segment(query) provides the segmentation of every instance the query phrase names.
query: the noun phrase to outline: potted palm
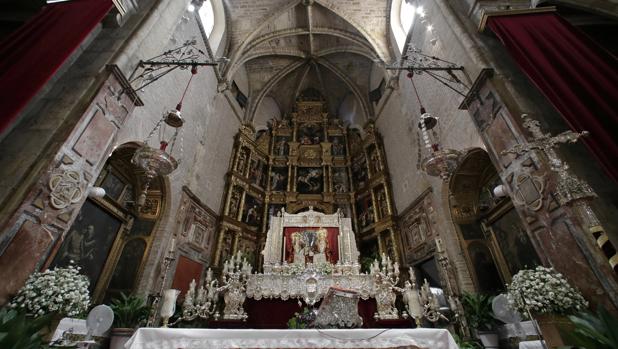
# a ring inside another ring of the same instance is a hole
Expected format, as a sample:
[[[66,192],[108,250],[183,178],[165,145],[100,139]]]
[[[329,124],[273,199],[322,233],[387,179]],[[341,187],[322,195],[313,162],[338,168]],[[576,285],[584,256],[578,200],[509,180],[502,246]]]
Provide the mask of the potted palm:
[[[114,322],[110,337],[110,349],[120,349],[124,348],[124,345],[133,334],[137,328],[145,322],[149,314],[149,308],[141,297],[121,293],[120,297],[112,300],[110,306],[114,314]]]
[[[496,332],[497,320],[493,317],[492,306],[492,301],[493,297],[488,295],[468,293],[464,293],[462,297],[462,302],[466,319],[470,327],[474,332],[476,336],[481,342],[485,348],[499,348],[499,340],[497,330]]]
[[[16,309],[2,308],[0,311],[0,348],[23,349],[40,349],[44,341],[44,336],[54,314],[49,314],[33,318],[27,315],[23,309]]]
[[[590,349],[613,349],[618,348],[618,317],[613,316],[601,306],[597,306],[597,314],[586,312],[582,312],[575,315],[568,316],[569,320],[573,323],[573,328],[569,331],[565,331],[561,328],[561,335],[569,345]]]

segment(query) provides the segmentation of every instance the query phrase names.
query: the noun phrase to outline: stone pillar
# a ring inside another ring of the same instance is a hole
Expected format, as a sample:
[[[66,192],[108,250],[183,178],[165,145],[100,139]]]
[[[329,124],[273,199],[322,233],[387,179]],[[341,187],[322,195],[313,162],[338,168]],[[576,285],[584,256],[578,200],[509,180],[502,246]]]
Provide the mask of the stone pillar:
[[[517,211],[526,227],[530,239],[543,264],[552,267],[567,277],[570,283],[579,289],[592,305],[601,304],[614,313],[618,305],[618,284],[614,273],[586,226],[571,207],[560,205],[557,199],[557,175],[551,169],[547,158],[543,152],[533,151],[519,156],[501,153],[517,144],[526,144],[533,137],[523,132],[522,121],[520,117],[522,113],[501,79],[493,79],[493,70],[485,69],[480,74],[460,108],[467,109],[478,129],[491,159],[508,191]]]
[[[25,199],[2,228],[0,238],[0,281],[0,304],[6,303],[23,285],[30,274],[47,265],[46,261],[58,250],[64,237],[80,210],[87,197],[89,188],[94,182],[112,150],[117,133],[136,106],[143,106],[142,102],[133,90],[127,80],[117,67],[112,65],[103,74],[101,86],[71,130],[66,133],[62,144],[53,159],[43,160],[50,163],[44,165],[41,177],[27,194]]]

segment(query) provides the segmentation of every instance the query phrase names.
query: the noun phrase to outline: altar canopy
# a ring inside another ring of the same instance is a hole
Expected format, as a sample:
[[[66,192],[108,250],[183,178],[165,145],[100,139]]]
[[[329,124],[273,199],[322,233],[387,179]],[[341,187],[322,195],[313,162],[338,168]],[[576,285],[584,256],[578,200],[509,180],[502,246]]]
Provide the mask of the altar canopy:
[[[244,349],[250,348],[350,348],[415,349],[419,348],[444,349],[458,349],[457,345],[447,329],[393,329],[317,330],[245,330],[223,329],[182,329],[160,328],[139,328],[126,345],[126,349],[192,349],[215,348],[219,349],[236,348]]]
[[[295,214],[291,214],[282,210],[270,218],[270,226],[267,233],[266,242],[262,254],[264,258],[264,273],[269,274],[284,264],[302,264],[303,268],[307,264],[314,264],[318,265],[327,263],[351,266],[358,265],[359,253],[356,244],[356,239],[352,227],[351,219],[343,217],[340,213],[326,214],[315,211],[310,207],[308,211]]]

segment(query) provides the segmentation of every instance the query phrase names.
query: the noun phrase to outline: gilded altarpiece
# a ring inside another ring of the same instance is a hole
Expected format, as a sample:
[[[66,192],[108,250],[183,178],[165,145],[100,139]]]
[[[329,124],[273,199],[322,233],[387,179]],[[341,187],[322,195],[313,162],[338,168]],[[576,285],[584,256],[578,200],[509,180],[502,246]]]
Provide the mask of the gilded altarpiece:
[[[351,217],[359,244],[380,246],[376,253],[386,252],[394,259],[399,259],[399,242],[396,238],[390,181],[381,140],[373,124],[369,123],[362,131],[345,127],[340,119],[328,114],[324,99],[300,97],[292,113],[280,120],[272,120],[267,131],[256,132],[249,126],[243,126],[237,136],[228,174],[222,218],[218,236],[214,262],[217,266],[237,251],[241,251],[250,258],[253,265],[261,265],[261,256],[254,251],[262,250],[271,215],[275,216],[283,208],[290,213],[304,212],[310,208],[326,214],[332,214],[340,210],[344,217]]]

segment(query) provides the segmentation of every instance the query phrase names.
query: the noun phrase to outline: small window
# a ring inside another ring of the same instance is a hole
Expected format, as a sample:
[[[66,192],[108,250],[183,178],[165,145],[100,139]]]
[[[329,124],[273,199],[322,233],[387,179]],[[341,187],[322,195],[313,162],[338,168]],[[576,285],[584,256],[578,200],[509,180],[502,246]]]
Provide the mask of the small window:
[[[199,9],[198,13],[203,25],[206,36],[210,37],[214,27],[214,13],[212,4],[210,0],[206,0]]]
[[[400,19],[401,25],[403,32],[407,34],[413,22],[416,10],[416,6],[412,5],[411,0],[404,0],[401,5],[400,15]]]
[[[393,2],[391,9],[391,27],[398,47],[400,51],[403,50],[407,36],[414,22],[416,16],[424,17],[425,14],[422,6],[416,6],[413,4],[414,0],[399,0]]]

